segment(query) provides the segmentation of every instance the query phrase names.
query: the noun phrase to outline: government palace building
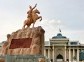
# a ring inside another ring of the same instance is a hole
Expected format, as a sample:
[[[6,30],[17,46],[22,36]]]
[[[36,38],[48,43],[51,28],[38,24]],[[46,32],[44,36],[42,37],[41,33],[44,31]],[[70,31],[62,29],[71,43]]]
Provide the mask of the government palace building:
[[[48,40],[50,41],[45,41],[44,54],[51,62],[83,62],[84,58],[84,44],[80,44],[79,41],[69,41],[69,37],[68,39],[67,37],[62,35],[61,32],[59,33],[55,36],[53,36],[53,37]]]

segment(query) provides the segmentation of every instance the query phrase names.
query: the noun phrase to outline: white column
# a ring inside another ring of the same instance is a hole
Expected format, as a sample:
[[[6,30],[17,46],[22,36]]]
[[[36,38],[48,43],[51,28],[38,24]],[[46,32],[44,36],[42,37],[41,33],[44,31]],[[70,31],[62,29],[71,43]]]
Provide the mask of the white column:
[[[54,44],[53,46],[53,62],[54,62]]]
[[[73,62],[74,62],[74,58],[75,54],[74,51],[74,47],[73,50]]]
[[[77,62],[79,62],[79,48],[77,48]]]
[[[69,62],[71,62],[71,49],[69,47]]]
[[[44,49],[44,56],[46,56],[46,49]]]
[[[65,47],[65,62],[66,60],[66,45]]]
[[[48,49],[48,57],[50,60],[50,49]]]

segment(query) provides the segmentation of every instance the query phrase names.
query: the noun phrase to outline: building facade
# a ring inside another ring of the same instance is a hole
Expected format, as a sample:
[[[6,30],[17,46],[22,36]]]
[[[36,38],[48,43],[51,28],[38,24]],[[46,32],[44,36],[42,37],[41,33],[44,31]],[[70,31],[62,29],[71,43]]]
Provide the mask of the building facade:
[[[60,33],[57,34],[57,36],[52,37],[51,39],[49,39],[49,41],[45,41],[44,54],[51,62],[79,62],[79,61],[83,61],[84,58],[83,58],[84,54],[83,54],[84,52],[83,52],[84,50],[83,50],[84,49],[84,45],[79,43],[79,41],[69,41],[69,38],[67,38],[68,37],[62,36],[62,34]],[[82,56],[80,56],[81,54]],[[82,53],[82,54],[81,53]],[[81,58],[82,58],[82,59]]]

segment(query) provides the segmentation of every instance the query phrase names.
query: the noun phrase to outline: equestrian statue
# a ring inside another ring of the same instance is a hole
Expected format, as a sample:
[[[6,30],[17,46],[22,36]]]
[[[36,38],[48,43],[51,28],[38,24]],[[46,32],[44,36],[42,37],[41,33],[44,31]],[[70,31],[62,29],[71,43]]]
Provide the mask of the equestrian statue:
[[[37,5],[36,3],[34,7],[30,6],[29,7],[30,10],[27,12],[28,15],[26,20],[24,22],[23,28],[25,28],[25,26],[30,27],[30,26],[33,22],[33,28],[35,23],[39,18],[41,22],[42,18],[42,16],[38,16],[38,14],[40,14],[39,10],[35,9]]]

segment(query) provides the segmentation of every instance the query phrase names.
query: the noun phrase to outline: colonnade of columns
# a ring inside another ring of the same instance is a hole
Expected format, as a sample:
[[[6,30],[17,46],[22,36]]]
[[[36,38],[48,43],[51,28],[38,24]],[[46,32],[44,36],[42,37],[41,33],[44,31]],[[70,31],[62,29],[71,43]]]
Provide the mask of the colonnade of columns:
[[[75,49],[73,48],[73,49],[71,49],[69,48],[69,62],[74,62],[74,59],[76,59],[76,62],[79,62],[79,48]],[[75,51],[75,50],[77,50]],[[73,51],[71,52],[71,51]],[[76,52],[77,52],[77,53]],[[76,53],[76,54],[75,54]]]
[[[76,62],[79,62],[79,48],[75,49],[73,48],[69,48],[69,59],[68,57],[69,61],[70,62],[74,62],[74,59],[76,59]],[[48,49],[47,50],[47,54],[45,49],[44,51],[44,55],[46,56],[46,54],[48,58],[51,59],[53,59],[53,62],[54,62],[55,57],[54,56],[56,52],[54,51],[55,49],[54,44],[52,47],[53,51],[52,49],[52,55],[51,52],[50,48]],[[65,53],[64,58],[65,56],[64,61],[68,61],[65,59],[67,59],[66,55],[67,57],[66,47],[65,45],[65,50],[64,55]],[[51,58],[51,57],[52,57],[53,58]]]
[[[50,59],[51,59],[50,49],[47,49],[47,54],[45,49],[44,51],[44,56],[47,56],[49,60]]]
[[[52,58],[53,62],[54,62],[54,54],[55,56],[54,48],[54,44],[52,48],[53,49],[49,48],[44,50],[44,56],[45,56],[49,57],[47,58],[51,60]],[[51,52],[51,50],[52,50],[52,51]]]

